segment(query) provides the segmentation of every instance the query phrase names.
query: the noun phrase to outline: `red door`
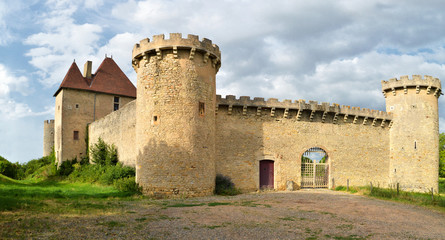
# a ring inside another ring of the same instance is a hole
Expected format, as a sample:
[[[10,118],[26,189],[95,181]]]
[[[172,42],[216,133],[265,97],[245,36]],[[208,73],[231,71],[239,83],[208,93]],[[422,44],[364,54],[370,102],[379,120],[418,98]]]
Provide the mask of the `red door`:
[[[270,160],[264,160],[260,161],[260,188],[274,188],[274,161]]]

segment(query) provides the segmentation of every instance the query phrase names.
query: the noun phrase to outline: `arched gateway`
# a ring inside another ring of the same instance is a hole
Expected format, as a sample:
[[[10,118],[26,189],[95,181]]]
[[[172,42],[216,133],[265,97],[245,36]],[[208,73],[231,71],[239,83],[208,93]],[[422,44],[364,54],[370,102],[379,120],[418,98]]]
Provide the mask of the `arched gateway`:
[[[325,151],[321,148],[317,147],[313,147],[304,152],[301,158],[301,188],[328,188],[329,170],[329,160],[328,156]]]

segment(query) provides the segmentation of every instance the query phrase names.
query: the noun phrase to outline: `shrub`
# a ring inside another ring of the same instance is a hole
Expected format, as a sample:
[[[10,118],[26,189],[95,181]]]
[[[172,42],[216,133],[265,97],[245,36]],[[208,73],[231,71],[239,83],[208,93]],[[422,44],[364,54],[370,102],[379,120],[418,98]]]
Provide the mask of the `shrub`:
[[[99,182],[103,184],[110,185],[114,183],[114,181],[119,179],[126,178],[133,176],[135,176],[135,169],[127,166],[122,166],[120,163],[116,165],[115,166],[111,165],[104,166],[104,170],[102,175],[100,176],[99,181]]]
[[[217,174],[215,180],[215,194],[220,195],[229,195],[231,196],[236,195],[241,193],[241,191],[235,187],[234,183],[231,181],[230,177],[224,176],[220,174]]]
[[[101,165],[116,165],[118,161],[117,154],[117,150],[114,145],[109,145],[104,142],[101,138],[99,138],[97,143],[92,146],[90,150],[91,152],[91,158],[92,162]]]
[[[75,159],[63,161],[59,167],[57,168],[57,172],[56,172],[58,176],[67,176],[71,174],[74,170],[74,166],[73,165],[77,163],[77,158],[73,158]]]
[[[137,182],[136,184],[135,177],[133,176],[131,177],[121,178],[114,181],[114,185],[117,190],[124,192],[129,192],[139,194],[141,194],[142,190],[142,186],[141,188]]]
[[[0,156],[0,174],[1,174],[8,177],[12,178],[16,178],[17,172],[17,166],[14,164],[10,162],[6,159]]]

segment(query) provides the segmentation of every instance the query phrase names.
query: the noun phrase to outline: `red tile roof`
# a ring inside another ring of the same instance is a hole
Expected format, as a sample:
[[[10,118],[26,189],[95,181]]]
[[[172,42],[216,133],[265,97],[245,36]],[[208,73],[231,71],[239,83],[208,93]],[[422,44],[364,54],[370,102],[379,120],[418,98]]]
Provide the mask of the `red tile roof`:
[[[106,57],[101,64],[97,70],[95,74],[93,74],[91,79],[85,78],[82,75],[76,63],[74,61],[69,69],[59,88],[54,95],[55,96],[64,88],[84,90],[105,93],[109,94],[125,96],[132,97],[136,98],[136,88],[122,71],[112,58],[108,58]]]

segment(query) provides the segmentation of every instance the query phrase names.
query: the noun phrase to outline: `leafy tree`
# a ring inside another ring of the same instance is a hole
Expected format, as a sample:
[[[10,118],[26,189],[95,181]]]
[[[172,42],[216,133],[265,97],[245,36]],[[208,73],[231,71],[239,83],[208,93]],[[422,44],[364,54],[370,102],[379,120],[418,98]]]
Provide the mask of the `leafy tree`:
[[[445,178],[445,133],[440,133],[439,144],[439,177]]]
[[[4,175],[11,178],[16,178],[17,172],[17,166],[1,156],[0,157],[0,174]]]
[[[116,165],[118,161],[117,154],[117,150],[114,145],[109,145],[106,143],[100,138],[99,138],[97,143],[92,146],[90,150],[91,152],[91,158],[92,162],[93,162],[100,165]]]

